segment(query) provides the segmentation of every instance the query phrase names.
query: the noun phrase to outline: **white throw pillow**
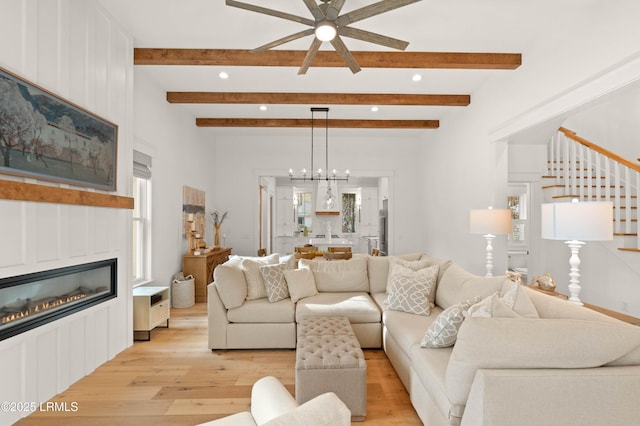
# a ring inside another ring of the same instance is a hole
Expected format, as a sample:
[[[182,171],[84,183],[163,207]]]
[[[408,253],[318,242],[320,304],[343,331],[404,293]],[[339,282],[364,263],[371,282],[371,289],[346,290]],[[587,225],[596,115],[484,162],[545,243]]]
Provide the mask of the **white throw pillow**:
[[[429,298],[430,293],[435,291],[436,280],[439,267],[435,265],[417,271],[395,264],[390,264],[390,280],[391,286],[385,301],[385,305],[387,309],[401,311],[420,315],[429,316],[431,308]]]
[[[247,284],[247,300],[253,300],[267,297],[265,287],[262,276],[259,269],[260,265],[277,264],[279,261],[279,254],[273,254],[265,257],[246,257],[242,258],[241,265]]]
[[[268,300],[273,303],[285,299],[289,297],[289,293],[286,281],[284,276],[284,272],[286,268],[286,264],[276,264],[274,265],[265,265],[258,267],[261,273],[263,278]]]
[[[530,318],[534,319],[539,318],[538,312],[526,292],[521,291],[519,283],[508,281],[504,285],[501,293],[497,292],[475,304],[469,308],[467,315],[471,317],[496,318]]]
[[[405,268],[415,271],[427,268],[431,264],[426,260],[406,260],[398,257],[392,256],[388,256],[389,268],[389,272],[387,280],[387,293],[389,292],[391,285],[391,271],[394,265],[399,265]]]
[[[310,269],[297,269],[295,270],[285,270],[284,273],[285,278],[291,299],[294,303],[303,298],[313,296],[318,294],[313,273]]]
[[[214,269],[213,276],[220,298],[227,309],[237,308],[243,304],[247,296],[247,283],[243,272],[238,264],[228,262],[218,266]]]
[[[474,304],[478,302],[480,298],[459,303],[448,308],[441,312],[435,320],[429,327],[421,342],[421,347],[428,348],[443,348],[453,346],[456,342],[458,331],[464,320],[466,311]]]

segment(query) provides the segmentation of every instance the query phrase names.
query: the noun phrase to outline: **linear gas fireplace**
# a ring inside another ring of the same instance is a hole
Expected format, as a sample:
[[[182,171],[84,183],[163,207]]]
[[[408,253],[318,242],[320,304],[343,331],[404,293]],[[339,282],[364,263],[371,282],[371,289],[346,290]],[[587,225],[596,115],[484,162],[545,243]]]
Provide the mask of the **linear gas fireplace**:
[[[117,293],[117,258],[106,260],[22,275],[0,279],[0,341],[116,297]]]

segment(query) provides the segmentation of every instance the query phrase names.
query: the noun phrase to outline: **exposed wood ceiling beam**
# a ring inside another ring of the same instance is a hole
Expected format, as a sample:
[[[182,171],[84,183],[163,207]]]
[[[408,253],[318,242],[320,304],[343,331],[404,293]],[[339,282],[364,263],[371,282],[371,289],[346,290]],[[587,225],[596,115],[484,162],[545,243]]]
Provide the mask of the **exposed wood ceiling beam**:
[[[308,51],[276,50],[270,50],[254,54],[247,50],[207,49],[138,48],[134,48],[134,65],[209,65],[232,66],[280,66],[299,67]],[[453,52],[391,52],[357,51],[352,53],[362,68],[430,68],[453,69],[517,69],[521,64],[522,58],[520,53],[475,53]],[[315,67],[344,67],[344,60],[334,51],[319,51],[311,65]]]
[[[415,106],[467,106],[470,102],[470,95],[411,94],[367,94],[345,93],[272,93],[244,92],[167,92],[167,99],[168,103],[225,104],[286,104],[343,105],[392,105]]]
[[[196,118],[196,125],[199,127],[281,127],[298,128],[311,127],[311,119],[292,119],[258,118]],[[375,128],[380,129],[384,128],[403,129],[437,129],[439,126],[439,120],[368,120],[346,119],[328,119],[326,125],[331,128]]]

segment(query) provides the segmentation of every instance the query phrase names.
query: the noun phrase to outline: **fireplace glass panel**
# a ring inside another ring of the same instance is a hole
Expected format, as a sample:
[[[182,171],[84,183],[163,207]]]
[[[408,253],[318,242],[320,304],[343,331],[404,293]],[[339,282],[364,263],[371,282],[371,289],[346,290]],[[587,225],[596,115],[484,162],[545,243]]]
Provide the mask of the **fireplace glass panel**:
[[[18,276],[0,279],[0,341],[97,304],[116,297],[117,258]]]

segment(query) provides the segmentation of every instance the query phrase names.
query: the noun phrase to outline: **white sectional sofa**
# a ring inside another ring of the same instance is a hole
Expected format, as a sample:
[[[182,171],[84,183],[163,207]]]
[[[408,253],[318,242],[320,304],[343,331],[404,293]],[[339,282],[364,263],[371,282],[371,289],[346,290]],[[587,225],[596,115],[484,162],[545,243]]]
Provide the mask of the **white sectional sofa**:
[[[489,425],[493,426],[532,425],[637,425],[640,414],[640,329],[593,311],[510,282],[505,276],[486,278],[470,274],[455,263],[419,254],[395,257],[357,256],[347,261],[302,261],[300,266],[311,270],[318,293],[293,302],[290,298],[271,303],[265,297],[249,300],[251,272],[242,266],[243,258],[235,258],[216,268],[214,281],[209,287],[209,345],[210,349],[296,348],[296,322],[306,315],[337,315],[349,317],[355,332],[363,347],[382,347],[410,395],[412,403],[421,419],[426,425]],[[391,287],[390,263],[418,269],[415,274],[437,267],[427,305],[429,313],[419,315],[401,305],[421,298],[396,298],[402,286]],[[293,260],[284,257],[282,268],[294,268]],[[269,261],[278,262],[273,256]]]

